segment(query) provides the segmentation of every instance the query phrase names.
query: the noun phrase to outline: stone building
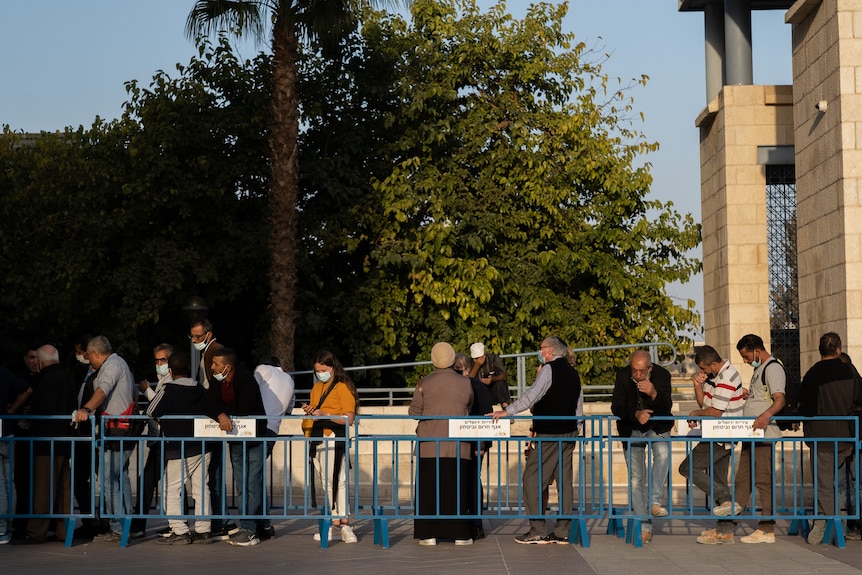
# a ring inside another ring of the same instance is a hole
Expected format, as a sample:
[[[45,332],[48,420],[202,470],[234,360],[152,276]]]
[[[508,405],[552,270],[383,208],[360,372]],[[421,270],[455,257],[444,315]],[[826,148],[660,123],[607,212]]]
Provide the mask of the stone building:
[[[850,355],[862,357],[862,208],[860,178],[862,174],[862,0],[679,0],[679,10],[704,12],[707,104],[695,121],[700,132],[704,286],[705,340],[729,358],[735,351],[735,344],[746,332],[758,333],[792,372],[802,373],[818,359],[818,338],[827,331],[839,332]],[[792,28],[792,55],[793,83],[789,86],[753,85],[750,12],[765,9],[785,11],[785,20]]]

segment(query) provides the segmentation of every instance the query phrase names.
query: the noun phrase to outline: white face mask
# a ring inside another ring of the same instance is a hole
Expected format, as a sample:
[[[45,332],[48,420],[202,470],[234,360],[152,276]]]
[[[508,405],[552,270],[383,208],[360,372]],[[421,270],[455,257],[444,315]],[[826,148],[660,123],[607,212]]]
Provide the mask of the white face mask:
[[[163,377],[167,375],[168,375],[169,369],[168,365],[166,364],[156,364],[156,372],[159,377]]]
[[[206,347],[207,343],[204,341],[199,342],[193,343],[194,348],[199,351],[203,351]]]
[[[546,363],[542,350],[541,349],[538,353],[539,364],[542,365]]]
[[[328,371],[323,371],[321,372],[315,372],[315,375],[318,380],[322,383],[327,383],[331,378],[332,374]]]
[[[89,360],[85,358],[83,354],[76,354],[76,360],[80,363],[84,365],[89,365]]]
[[[213,374],[214,379],[219,382],[222,382],[226,377],[226,373],[228,370],[227,365],[222,372],[217,374]]]

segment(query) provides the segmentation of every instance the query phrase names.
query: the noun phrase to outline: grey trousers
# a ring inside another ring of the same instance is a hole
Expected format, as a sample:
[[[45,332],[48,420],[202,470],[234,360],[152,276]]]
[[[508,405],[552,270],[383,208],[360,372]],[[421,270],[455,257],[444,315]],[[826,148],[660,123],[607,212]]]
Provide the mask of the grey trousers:
[[[523,475],[523,493],[524,505],[528,515],[536,515],[543,514],[543,494],[553,481],[557,481],[561,514],[571,514],[573,507],[573,453],[578,431],[559,435],[536,434],[536,449],[528,456]],[[558,518],[553,531],[558,537],[568,537],[571,524],[571,518]],[[545,518],[530,518],[531,534],[541,536],[547,535]],[[537,441],[544,438],[557,439],[571,438],[571,441]]]

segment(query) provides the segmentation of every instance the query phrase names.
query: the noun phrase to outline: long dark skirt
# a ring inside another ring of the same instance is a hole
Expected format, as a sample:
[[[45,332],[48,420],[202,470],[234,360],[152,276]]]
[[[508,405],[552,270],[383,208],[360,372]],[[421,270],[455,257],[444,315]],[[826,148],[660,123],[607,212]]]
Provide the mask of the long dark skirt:
[[[469,459],[442,458],[438,460],[434,458],[419,458],[418,463],[417,488],[417,515],[467,515],[469,506],[469,474],[473,467]],[[415,519],[414,524],[414,538],[419,539],[437,538],[442,539],[471,539],[470,523],[468,519]],[[438,488],[439,490],[439,511],[438,508]]]

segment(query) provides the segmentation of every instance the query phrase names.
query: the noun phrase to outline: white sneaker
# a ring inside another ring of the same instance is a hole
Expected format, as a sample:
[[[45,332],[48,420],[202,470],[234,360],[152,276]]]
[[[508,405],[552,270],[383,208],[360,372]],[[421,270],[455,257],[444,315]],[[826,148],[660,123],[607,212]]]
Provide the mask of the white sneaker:
[[[747,536],[741,537],[740,540],[743,543],[753,544],[764,543],[775,543],[775,537],[774,533],[766,533],[759,529],[757,529],[751,534]]]
[[[473,543],[473,539],[471,538],[469,539],[456,539],[455,541],[455,545],[458,546],[465,546],[472,545]]]
[[[355,543],[359,541],[353,530],[349,525],[342,525],[341,530],[341,540],[346,543]]]
[[[336,539],[335,538],[334,531],[332,527],[329,528],[328,537],[328,541],[332,541]],[[319,531],[314,533],[313,538],[314,541],[321,541],[321,535]]]
[[[420,545],[427,546],[436,546],[437,542],[436,538],[430,538],[426,539],[421,539],[419,542]]]

